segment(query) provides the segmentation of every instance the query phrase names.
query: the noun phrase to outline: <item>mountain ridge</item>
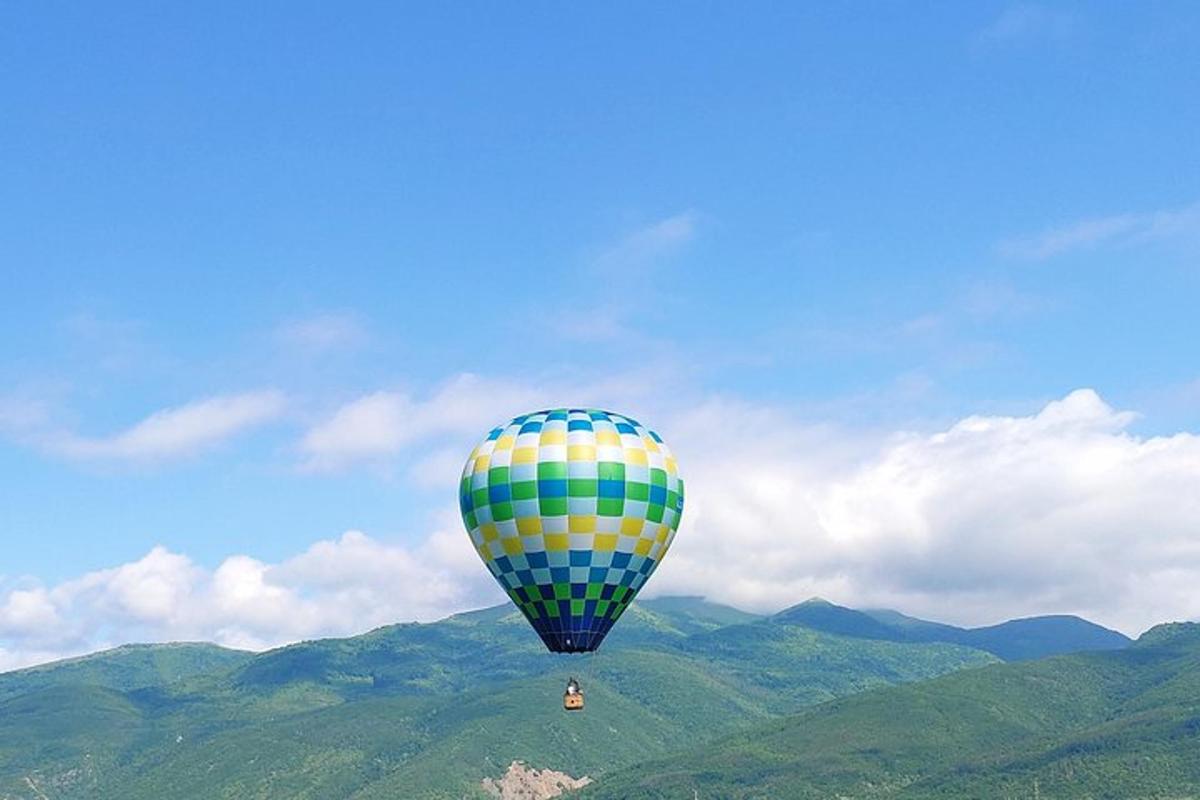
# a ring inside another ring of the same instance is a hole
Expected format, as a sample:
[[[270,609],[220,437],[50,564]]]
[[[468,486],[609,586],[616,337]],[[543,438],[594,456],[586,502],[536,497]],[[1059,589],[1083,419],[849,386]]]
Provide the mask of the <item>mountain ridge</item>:
[[[550,655],[516,611],[504,605],[456,614],[434,623],[390,624],[353,637],[312,640],[253,654],[200,645],[134,646],[0,676],[0,800],[45,800],[30,787],[58,800],[118,795],[127,800],[186,797],[405,798],[473,797],[517,759],[536,769],[603,779],[626,766],[672,754],[684,744],[706,741],[859,695],[997,665],[1001,659],[985,650],[951,642],[866,637],[852,627],[839,634],[820,629],[827,619],[862,621],[862,612],[815,600],[780,615],[759,616],[694,597],[636,601],[596,656]],[[563,714],[559,695],[569,673],[583,679],[589,703],[583,715]],[[1153,633],[1163,647],[1187,648],[1192,629],[1168,627]],[[197,660],[188,668],[172,661],[190,654]]]
[[[698,748],[612,772],[580,795],[581,800],[640,800],[697,796],[729,798],[787,797],[801,800],[832,797],[918,800],[965,797],[992,799],[1034,795],[1065,798],[1186,798],[1200,794],[1200,663],[1200,624],[1178,623],[1152,627],[1130,647],[995,664],[909,684],[884,687],[835,700],[726,736]]]

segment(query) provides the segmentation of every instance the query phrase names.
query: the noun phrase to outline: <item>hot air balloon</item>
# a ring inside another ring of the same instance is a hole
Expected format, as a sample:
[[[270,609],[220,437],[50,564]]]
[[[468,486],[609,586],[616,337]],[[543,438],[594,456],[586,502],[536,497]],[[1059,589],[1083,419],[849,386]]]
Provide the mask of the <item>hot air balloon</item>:
[[[672,543],[681,517],[684,490],[673,455],[659,436],[630,417],[602,410],[561,408],[526,414],[492,430],[467,459],[460,485],[460,509],[472,543],[489,570],[553,653],[594,652],[658,565]]]

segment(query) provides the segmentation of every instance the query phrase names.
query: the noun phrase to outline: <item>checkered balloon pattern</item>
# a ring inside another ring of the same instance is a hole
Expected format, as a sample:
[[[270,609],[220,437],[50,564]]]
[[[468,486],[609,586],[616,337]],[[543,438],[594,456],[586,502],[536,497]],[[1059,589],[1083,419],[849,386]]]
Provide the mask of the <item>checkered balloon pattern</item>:
[[[473,545],[493,575],[537,631],[549,649],[555,652],[584,652],[596,649],[669,549],[681,518],[684,494],[675,459],[660,437],[629,417],[593,409],[554,409],[523,415],[491,431],[469,456],[460,482],[460,507]]]

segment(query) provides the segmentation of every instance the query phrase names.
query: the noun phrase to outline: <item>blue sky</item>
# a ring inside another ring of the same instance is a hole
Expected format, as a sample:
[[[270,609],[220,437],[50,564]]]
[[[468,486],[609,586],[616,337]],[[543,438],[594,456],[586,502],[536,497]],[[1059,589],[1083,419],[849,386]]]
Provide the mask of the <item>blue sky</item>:
[[[277,566],[352,529],[379,545],[417,554],[446,522],[459,459],[485,429],[538,400],[618,406],[677,438],[696,431],[687,414],[722,403],[750,420],[759,412],[792,431],[823,431],[822,452],[873,453],[899,435],[934,436],[973,416],[1028,421],[1075,390],[1092,389],[1103,406],[1071,405],[1120,440],[1186,442],[1199,425],[1200,253],[1200,11],[1190,3],[978,3],[921,7],[890,3],[838,4],[533,6],[402,4],[0,5],[0,471],[1,591],[39,592],[141,559],[158,546],[208,577],[234,555]],[[751,592],[743,601],[767,605],[783,595]],[[978,615],[1010,610],[997,600]]]

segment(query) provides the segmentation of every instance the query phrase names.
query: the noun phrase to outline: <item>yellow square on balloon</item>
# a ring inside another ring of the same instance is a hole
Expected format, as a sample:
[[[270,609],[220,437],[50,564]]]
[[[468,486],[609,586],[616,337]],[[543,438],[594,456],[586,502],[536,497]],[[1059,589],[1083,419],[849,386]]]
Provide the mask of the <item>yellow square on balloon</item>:
[[[572,514],[569,518],[569,531],[572,533],[593,533],[596,529],[596,515],[578,515]]]
[[[519,517],[516,522],[519,535],[529,535],[542,533],[541,519],[538,517]]]
[[[499,537],[499,534],[496,525],[491,522],[487,522],[480,525],[480,531],[485,542],[489,542]]]
[[[649,554],[651,548],[654,543],[651,539],[640,539],[635,547],[635,553],[639,555],[645,556]]]
[[[521,447],[513,450],[512,464],[528,464],[537,462],[538,452],[537,447]]]
[[[638,448],[625,448],[623,453],[628,464],[642,466],[646,466],[648,463],[646,451]]]
[[[626,517],[622,519],[620,531],[622,535],[637,536],[641,534],[643,526],[643,520],[633,517]]]
[[[621,446],[621,442],[620,435],[614,431],[602,430],[595,433],[597,445],[608,446]]]
[[[502,544],[507,555],[518,555],[524,552],[523,545],[520,538],[507,538],[502,540]]]
[[[595,447],[592,445],[568,445],[568,461],[591,461],[595,460]]]
[[[544,536],[545,546],[547,551],[565,551],[569,549],[569,534],[548,534]]]
[[[593,549],[596,551],[611,551],[615,550],[617,539],[617,534],[595,534],[593,541]]]

